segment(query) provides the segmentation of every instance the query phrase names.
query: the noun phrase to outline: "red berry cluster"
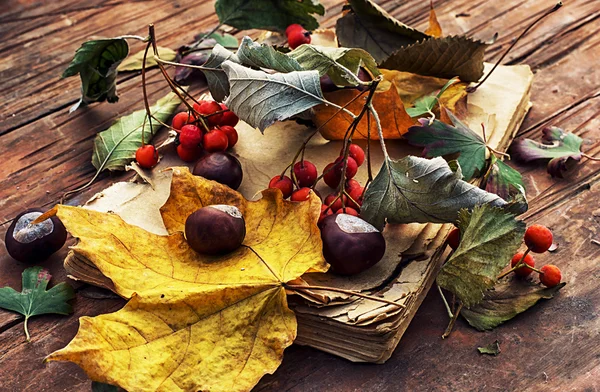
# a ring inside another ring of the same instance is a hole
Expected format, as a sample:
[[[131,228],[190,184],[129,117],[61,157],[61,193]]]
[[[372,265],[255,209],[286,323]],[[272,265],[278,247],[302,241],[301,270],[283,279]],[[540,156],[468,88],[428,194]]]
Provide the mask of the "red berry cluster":
[[[364,163],[365,157],[364,150],[358,145],[350,143],[346,166],[346,183],[344,188],[345,192],[340,196],[336,191],[325,197],[319,222],[329,215],[336,213],[343,213],[358,216],[362,202],[364,187],[353,178],[357,173],[359,167]],[[277,188],[282,191],[284,198],[288,198],[292,201],[301,201],[308,200],[310,192],[314,190],[318,176],[318,172],[316,166],[308,160],[303,160],[293,164],[292,173],[295,180],[286,175],[278,175],[272,178],[269,183],[269,188]],[[332,188],[338,189],[343,177],[344,163],[343,150],[339,157],[324,168],[322,176],[325,183]]]
[[[233,112],[229,111],[226,105],[210,100],[205,100],[193,104],[193,109],[194,113],[182,112],[175,115],[172,120],[172,128],[178,132],[176,143],[178,143],[177,152],[180,158],[186,162],[191,162],[196,160],[202,155],[203,151],[212,152],[222,152],[234,146],[238,140],[238,134],[234,127],[238,123],[239,119]]]
[[[544,253],[550,248],[553,242],[553,237],[552,233],[546,226],[535,224],[528,227],[524,236],[524,241],[527,247],[527,251],[516,253],[512,258],[510,264],[510,270],[506,273],[501,275],[501,277],[513,271],[516,276],[523,278],[527,277],[534,271],[539,274],[540,282],[547,287],[554,287],[560,283],[562,278],[560,269],[554,265],[546,265],[539,269],[535,269],[535,261],[530,252],[539,253]],[[456,228],[451,231],[446,240],[448,245],[453,249],[457,249],[460,243],[461,232],[459,228]]]
[[[288,40],[288,44],[291,49],[294,49],[299,46],[303,44],[309,44],[311,41],[311,33],[302,26],[298,24],[292,24],[287,27],[285,32]]]

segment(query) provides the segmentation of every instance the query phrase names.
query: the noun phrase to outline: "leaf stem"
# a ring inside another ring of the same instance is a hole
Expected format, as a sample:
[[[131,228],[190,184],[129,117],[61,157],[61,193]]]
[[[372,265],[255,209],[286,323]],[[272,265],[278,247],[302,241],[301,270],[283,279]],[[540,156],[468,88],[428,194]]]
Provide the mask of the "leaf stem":
[[[436,283],[437,288],[440,295],[442,299],[448,314],[448,315],[451,320],[454,316],[452,311],[446,299],[440,286]]]
[[[284,287],[293,291],[296,290],[304,291],[315,290],[320,290],[331,291],[345,294],[362,298],[374,301],[391,305],[402,308],[406,308],[406,305],[402,304],[392,301],[365,294],[360,293],[355,291],[331,287],[321,286],[314,286],[294,285],[284,284]]]
[[[446,329],[442,336],[442,340],[448,337],[451,333],[454,326],[462,309],[463,305],[464,304],[460,303],[457,308]]]
[[[590,160],[595,161],[600,161],[600,158],[591,156],[585,153],[581,152],[580,154],[584,157]]]
[[[26,341],[29,342],[31,341],[30,336],[28,329],[28,321],[29,317],[27,316],[26,315],[24,322],[24,329],[26,336]]]
[[[224,70],[217,68],[213,68],[196,65],[179,63],[166,60],[160,58],[155,56],[155,61],[156,61],[163,64],[174,66],[178,66],[195,69],[207,71],[213,71],[224,72]]]
[[[469,87],[465,90],[469,93],[475,92],[489,77],[500,64],[502,61],[517,43],[521,38],[525,35],[539,22],[549,15],[561,8],[563,4],[560,0],[554,7],[548,10],[535,20],[517,37],[503,54],[493,67],[479,83],[472,87]]]

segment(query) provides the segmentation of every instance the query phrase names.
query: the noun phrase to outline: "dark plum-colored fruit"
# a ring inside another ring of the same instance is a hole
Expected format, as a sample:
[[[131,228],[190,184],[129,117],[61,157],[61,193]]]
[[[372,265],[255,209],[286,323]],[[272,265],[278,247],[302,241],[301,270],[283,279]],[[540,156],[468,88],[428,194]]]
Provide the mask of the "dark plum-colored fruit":
[[[66,229],[60,220],[55,216],[34,225],[29,224],[43,214],[43,211],[38,209],[30,209],[23,212],[16,217],[8,229],[5,238],[5,242],[6,248],[10,256],[19,261],[27,263],[33,263],[45,260],[51,255],[57,251],[65,244],[67,236]]]
[[[242,168],[238,159],[228,153],[222,152],[215,152],[202,156],[193,169],[193,174],[196,175],[201,176],[207,179],[216,181],[220,183],[228,186],[235,190],[240,186],[243,176]]]
[[[354,275],[366,270],[380,261],[385,253],[386,245],[384,237],[375,227],[358,217],[346,214],[336,214],[325,217],[320,224],[321,236],[323,243],[323,254],[326,260],[331,266],[333,272],[342,275]]]
[[[240,247],[245,237],[246,233],[245,222],[241,212],[237,207],[229,205],[211,205],[199,209],[190,215],[187,219],[185,225],[185,235],[189,245],[193,249],[197,252],[202,254],[215,255],[229,253]]]

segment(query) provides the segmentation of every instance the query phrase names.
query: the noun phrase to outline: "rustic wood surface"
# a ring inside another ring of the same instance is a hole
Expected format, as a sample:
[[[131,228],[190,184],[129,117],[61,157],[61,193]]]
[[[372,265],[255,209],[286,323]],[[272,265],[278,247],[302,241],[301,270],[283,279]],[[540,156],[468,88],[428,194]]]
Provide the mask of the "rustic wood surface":
[[[515,166],[524,174],[530,205],[526,221],[547,224],[555,233],[558,250],[537,257],[539,264],[552,263],[562,268],[567,285],[555,300],[547,301],[491,332],[479,333],[460,320],[449,340],[439,338],[448,321],[440,299],[434,290],[428,296],[391,359],[385,365],[355,364],[309,348],[293,346],[287,350],[281,368],[273,375],[265,376],[255,391],[489,391],[493,390],[600,391],[600,246],[591,241],[600,238],[600,164],[585,160],[564,180],[550,179],[544,164]],[[65,191],[85,184],[95,172],[89,160],[95,133],[108,127],[115,118],[143,107],[139,74],[131,73],[119,76],[119,104],[97,104],[69,115],[68,108],[79,99],[79,79],[60,80],[59,76],[81,43],[90,36],[145,35],[147,23],[155,22],[160,45],[174,48],[191,40],[193,35],[217,25],[211,1],[120,0],[54,1],[14,0],[2,2],[0,21],[0,49],[3,59],[0,65],[0,155],[0,221],[2,238],[13,217],[27,207],[51,207]],[[542,126],[552,124],[576,133],[585,139],[584,150],[593,155],[600,152],[600,2],[596,0],[566,0],[563,8],[531,32],[506,59],[505,63],[529,63],[536,73],[532,95],[534,105],[520,131],[520,135],[539,139]],[[90,382],[78,366],[67,363],[43,364],[43,357],[64,345],[77,333],[78,317],[115,311],[125,303],[119,298],[103,298],[92,288],[71,282],[78,289],[74,316],[41,316],[30,321],[33,342],[25,344],[20,316],[0,310],[0,391],[90,391]],[[445,34],[467,34],[489,40],[496,31],[500,37],[487,53],[487,61],[494,61],[528,23],[554,4],[551,0],[505,0],[501,1],[439,0],[433,1]],[[385,9],[406,23],[426,27],[429,1],[419,0],[393,1],[378,1]],[[25,267],[11,259],[2,246],[0,252],[0,286],[20,287],[20,274]],[[127,176],[104,175],[96,184],[70,201],[76,204],[111,183]],[[333,26],[341,10],[342,0],[324,0],[327,11],[321,25]],[[54,282],[67,280],[61,266],[65,249],[45,263],[54,275]],[[151,101],[166,93],[167,88],[156,71],[149,73]],[[480,356],[475,349],[498,339],[503,353],[496,357]],[[133,44],[132,53],[140,49],[142,44]]]

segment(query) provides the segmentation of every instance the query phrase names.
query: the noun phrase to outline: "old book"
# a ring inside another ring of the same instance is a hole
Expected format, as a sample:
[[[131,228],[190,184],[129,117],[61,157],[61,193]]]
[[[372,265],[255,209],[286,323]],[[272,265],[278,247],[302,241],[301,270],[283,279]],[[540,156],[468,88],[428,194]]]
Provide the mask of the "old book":
[[[299,326],[296,343],[311,346],[353,361],[382,363],[388,359],[397,345],[432,284],[448,251],[443,244],[452,225],[428,224],[407,224],[403,225],[388,225],[384,231],[388,246],[383,260],[369,270],[353,277],[342,277],[331,274],[304,274],[303,281],[311,285],[342,288],[381,297],[404,305],[400,307],[323,290],[290,296],[290,305],[297,314]],[[485,124],[488,144],[496,150],[506,151],[531,105],[529,98],[533,76],[528,66],[501,66],[480,89],[468,96],[466,122],[474,131],[481,132],[481,123]],[[269,128],[264,135],[247,126],[237,126],[240,137],[235,149],[244,169],[244,180],[239,190],[248,198],[256,197],[258,191],[263,189],[273,175],[282,171],[290,163],[293,153],[312,130],[289,121]],[[158,234],[167,234],[158,210],[168,197],[170,186],[170,171],[154,170],[148,183],[128,182],[116,183],[91,199],[84,207],[100,211],[111,211],[118,214],[127,222]],[[113,290],[112,283],[88,260],[71,252],[65,260],[65,267],[70,277]],[[314,137],[308,145],[307,157],[321,169],[339,153],[342,142],[327,142],[324,138]],[[419,154],[419,150],[412,148],[401,140],[387,142],[390,155],[394,158],[400,158],[409,154]],[[182,164],[172,151],[161,162],[161,168]],[[378,168],[383,160],[379,151],[373,154],[374,169]],[[363,184],[366,179],[366,170],[359,170],[358,180]],[[324,196],[326,189],[319,189]]]

